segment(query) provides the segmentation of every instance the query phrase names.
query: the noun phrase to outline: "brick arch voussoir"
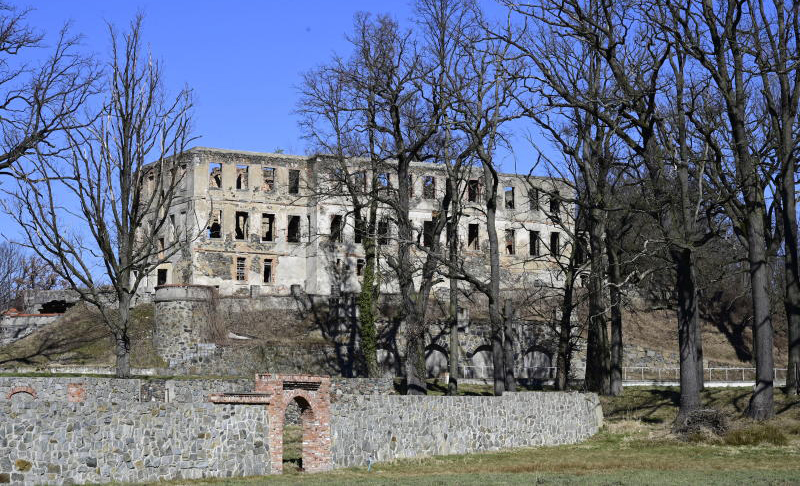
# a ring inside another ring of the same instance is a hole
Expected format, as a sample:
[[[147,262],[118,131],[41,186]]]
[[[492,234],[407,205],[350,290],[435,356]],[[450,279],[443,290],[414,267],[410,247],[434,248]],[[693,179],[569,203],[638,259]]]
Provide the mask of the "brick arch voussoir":
[[[33,398],[37,398],[37,394],[36,390],[29,386],[16,386],[11,388],[5,398],[9,400],[15,395],[21,393],[26,393],[32,396]]]

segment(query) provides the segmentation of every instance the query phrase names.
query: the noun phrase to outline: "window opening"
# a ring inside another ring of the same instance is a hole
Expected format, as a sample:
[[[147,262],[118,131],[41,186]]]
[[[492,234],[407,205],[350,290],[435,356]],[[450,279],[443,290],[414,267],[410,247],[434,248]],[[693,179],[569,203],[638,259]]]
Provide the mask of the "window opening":
[[[289,194],[299,194],[300,178],[300,171],[293,169],[289,171]]]
[[[242,257],[236,257],[236,281],[246,281],[246,274],[245,270],[246,266],[246,258]]]
[[[481,195],[481,189],[479,180],[469,180],[467,186],[467,190],[468,202],[479,202]]]
[[[529,231],[529,256],[540,256],[540,237],[538,231]]]
[[[235,216],[236,220],[235,239],[240,240],[245,240],[249,231],[249,216],[247,212],[236,211]]]
[[[557,232],[552,232],[550,235],[550,250],[553,256],[560,257],[560,234]]]
[[[262,176],[263,180],[262,185],[262,191],[272,191],[274,187],[275,177],[275,169],[271,167],[262,167]]]
[[[426,248],[430,248],[433,246],[434,238],[434,221],[424,221],[423,226],[423,244]]]
[[[300,216],[289,216],[287,231],[287,241],[292,243],[296,243],[300,242]]]
[[[208,234],[209,238],[221,238],[222,210],[213,211],[211,221],[208,228]]]
[[[343,242],[343,217],[340,215],[333,215],[331,219],[330,228],[330,242]]]
[[[505,237],[506,255],[515,255],[515,230],[511,229],[505,229]]]
[[[262,213],[262,232],[261,241],[274,241],[274,227],[275,215],[267,213]]]
[[[263,263],[263,283],[273,283],[273,259],[265,259]]]
[[[528,190],[529,208],[530,211],[539,211],[539,193],[538,189],[533,188]]]
[[[168,270],[166,269],[158,269],[157,272],[157,285],[159,286],[166,285],[167,283]]]
[[[236,190],[244,190],[248,189],[248,176],[247,165],[236,165]]]
[[[363,274],[365,266],[365,259],[357,259],[356,264],[356,275],[360,277],[361,276],[363,276]]]
[[[514,186],[506,186],[504,190],[505,194],[505,209],[515,209],[514,192]]]
[[[473,250],[480,250],[479,239],[479,224],[468,224],[468,249]]]
[[[433,176],[423,176],[423,199],[435,199],[436,195],[436,178]]]
[[[213,189],[218,189],[222,188],[222,167],[221,163],[209,163],[209,187]]]

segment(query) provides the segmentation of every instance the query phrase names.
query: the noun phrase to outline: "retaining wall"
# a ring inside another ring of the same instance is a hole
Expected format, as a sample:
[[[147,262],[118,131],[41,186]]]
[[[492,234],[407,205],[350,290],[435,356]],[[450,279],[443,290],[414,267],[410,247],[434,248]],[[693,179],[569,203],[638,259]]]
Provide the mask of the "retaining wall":
[[[96,482],[137,482],[189,478],[260,475],[271,473],[270,460],[266,439],[269,426],[265,407],[239,407],[228,405],[198,404],[163,404],[91,402],[66,404],[62,402],[33,401],[16,403],[0,402],[0,483],[27,484],[66,484]]]
[[[12,392],[30,388],[34,393],[37,400],[46,401],[88,401],[193,403],[205,403],[210,393],[241,393],[252,392],[254,387],[254,379],[143,379],[139,378],[123,379],[96,377],[44,377],[0,376],[0,403],[7,400]],[[388,378],[378,378],[374,379],[362,378],[351,379],[334,377],[331,381],[331,398],[333,402],[344,396],[355,394],[394,394],[393,380]],[[79,400],[74,393],[70,399],[70,388],[83,390]]]
[[[501,397],[365,396],[351,396],[334,403],[331,409],[333,461],[336,467],[364,466],[369,461],[389,461],[394,459],[436,455],[457,454],[517,447],[576,443],[594,435],[602,424],[602,411],[596,394],[545,392],[525,392],[521,393],[508,393]]]

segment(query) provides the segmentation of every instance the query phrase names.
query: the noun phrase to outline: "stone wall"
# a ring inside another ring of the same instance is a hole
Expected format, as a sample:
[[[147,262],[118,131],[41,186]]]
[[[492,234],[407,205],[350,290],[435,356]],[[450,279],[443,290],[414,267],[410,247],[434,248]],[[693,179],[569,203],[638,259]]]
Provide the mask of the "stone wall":
[[[248,393],[254,390],[254,378],[230,379],[124,379],[93,377],[32,377],[0,376],[0,403],[23,398],[15,397],[15,393],[24,390],[32,390],[37,400],[54,402],[70,400],[69,389],[83,389],[80,401],[95,402],[111,401],[120,402],[158,402],[181,403],[207,403],[209,393]],[[394,394],[393,380],[388,378],[366,379],[332,378],[331,383],[331,400],[335,401],[346,395],[385,394]]]
[[[370,461],[389,461],[394,459],[434,455],[457,454],[517,447],[564,444],[579,442],[596,433],[602,424],[602,411],[596,394],[549,392],[527,392],[523,393],[508,393],[501,397],[367,396],[352,396],[334,403],[331,408],[333,456],[335,467],[363,466]]]
[[[268,417],[264,407],[200,404],[149,404],[93,402],[70,403],[38,401],[0,404],[0,483],[27,484],[62,484],[106,482],[139,482],[191,478],[260,475],[271,473],[270,458],[266,439],[269,428]]]

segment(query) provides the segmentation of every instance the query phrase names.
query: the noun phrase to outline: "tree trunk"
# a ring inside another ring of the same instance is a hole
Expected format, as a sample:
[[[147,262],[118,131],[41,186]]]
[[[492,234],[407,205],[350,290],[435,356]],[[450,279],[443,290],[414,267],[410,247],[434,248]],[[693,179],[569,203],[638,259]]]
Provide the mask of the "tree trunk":
[[[516,382],[514,370],[514,329],[513,325],[514,321],[514,313],[512,299],[506,299],[504,305],[504,321],[503,325],[504,329],[504,356],[505,378],[504,376],[505,391],[516,392]]]
[[[571,318],[573,306],[574,278],[574,269],[570,267],[569,272],[566,278],[561,309],[561,316],[558,335],[558,341],[556,371],[555,384],[556,389],[562,391],[567,389],[569,384],[569,377],[571,365],[571,358],[572,350],[571,335],[572,327]]]
[[[423,337],[415,334],[409,334],[406,349],[405,374],[406,372],[406,393],[409,395],[423,395],[427,394],[427,390],[425,378],[425,368],[424,341]]]
[[[611,395],[610,368],[610,357],[606,318],[607,309],[605,296],[604,279],[606,272],[604,235],[605,231],[605,221],[604,216],[599,209],[594,208],[590,210],[589,230],[591,259],[591,269],[589,291],[589,321],[587,341],[587,354],[585,382],[588,390],[604,395]]]
[[[686,248],[676,248],[671,252],[676,272],[676,293],[678,306],[677,311],[679,346],[680,376],[680,400],[679,409],[675,423],[679,426],[683,425],[690,412],[699,409],[701,405],[700,394],[702,386],[702,356],[698,340],[700,335],[697,308],[697,295],[695,283],[695,274],[693,254],[691,250]]]
[[[124,292],[118,297],[119,321],[113,334],[115,341],[116,373],[116,377],[121,378],[128,378],[131,376],[130,363],[130,338],[128,333],[128,329],[130,317],[130,308],[131,298],[130,294]]]
[[[619,287],[622,281],[619,256],[616,250],[609,243],[608,247],[609,265],[609,283],[611,330],[611,354],[610,391],[611,395],[616,396],[622,394],[623,339],[621,297],[621,290]]]
[[[499,252],[499,245],[496,227],[496,214],[497,180],[489,167],[484,165],[484,175],[486,191],[486,212],[490,259],[490,269],[489,308],[491,327],[492,351],[494,394],[500,397],[505,390],[505,369],[503,343],[503,320],[499,306],[500,293],[499,286],[500,275]]]
[[[773,399],[774,366],[773,357],[773,332],[768,291],[768,275],[766,245],[764,234],[763,208],[757,205],[748,204],[747,225],[748,258],[750,279],[752,294],[753,318],[753,338],[756,363],[756,383],[747,411],[748,416],[756,420],[764,420],[774,416]]]
[[[359,313],[359,319],[360,347],[364,360],[368,377],[373,378],[378,377],[380,373],[377,358],[377,332],[375,322],[375,309],[376,257],[374,231],[370,231],[364,238],[365,260],[361,290],[358,297]]]

